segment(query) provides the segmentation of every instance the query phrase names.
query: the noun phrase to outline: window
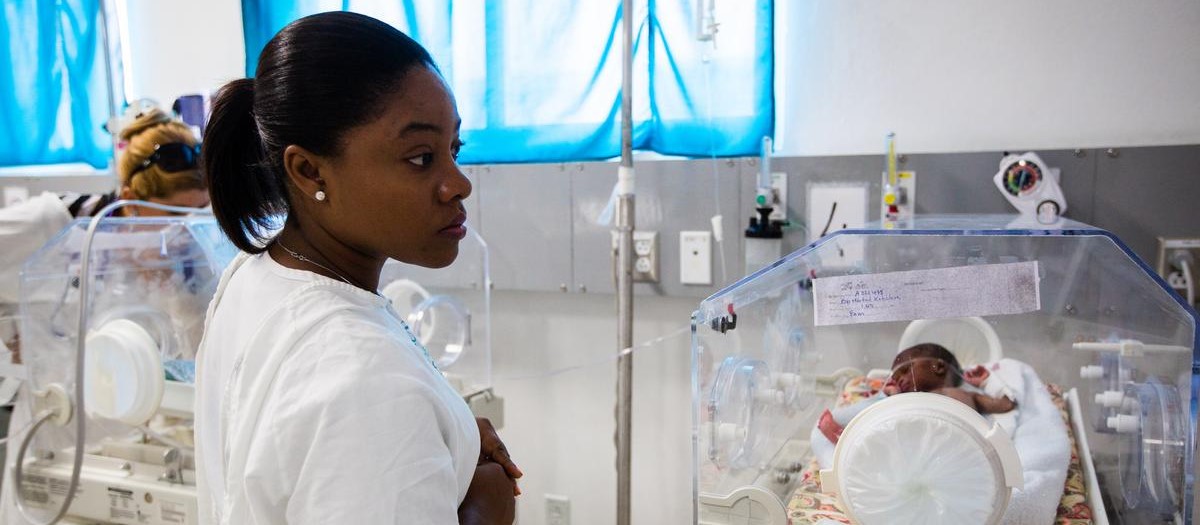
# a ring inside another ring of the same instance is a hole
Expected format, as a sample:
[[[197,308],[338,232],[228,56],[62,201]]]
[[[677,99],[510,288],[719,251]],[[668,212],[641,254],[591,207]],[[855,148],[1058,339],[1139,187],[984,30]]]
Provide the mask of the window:
[[[5,3],[0,15],[0,118],[0,166],[10,166],[83,162],[100,169],[107,165],[112,153],[112,139],[102,127],[109,116],[112,98],[109,86],[101,0],[30,0]]]
[[[546,2],[535,0],[467,0],[309,1],[243,0],[248,76],[253,76],[259,51],[276,32],[292,20],[316,12],[343,9],[374,16],[409,34],[428,48],[454,90],[463,120],[464,150],[459,160],[464,163],[544,162],[604,159],[620,155],[621,1]],[[634,90],[634,148],[672,155],[695,156],[758,155],[762,136],[773,133],[772,0],[747,1],[637,0],[635,4]],[[697,5],[710,6],[719,28],[715,42],[697,40]]]

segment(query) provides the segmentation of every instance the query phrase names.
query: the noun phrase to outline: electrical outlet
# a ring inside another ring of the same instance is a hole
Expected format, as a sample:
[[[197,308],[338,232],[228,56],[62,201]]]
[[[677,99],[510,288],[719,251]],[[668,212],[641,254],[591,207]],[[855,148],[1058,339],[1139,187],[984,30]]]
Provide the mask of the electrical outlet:
[[[1194,299],[1200,295],[1200,238],[1165,238],[1159,237],[1159,243],[1157,271],[1168,283],[1178,293],[1186,299],[1190,296]],[[1197,306],[1195,301],[1192,306]]]
[[[633,235],[634,263],[633,278],[634,282],[642,282],[655,283],[659,282],[659,250],[658,233],[654,231],[635,231]],[[617,232],[612,232],[613,274],[615,278],[617,272],[617,249],[619,240]]]
[[[545,521],[546,525],[570,525],[570,505],[568,496],[550,494],[545,494],[546,508],[546,517]]]

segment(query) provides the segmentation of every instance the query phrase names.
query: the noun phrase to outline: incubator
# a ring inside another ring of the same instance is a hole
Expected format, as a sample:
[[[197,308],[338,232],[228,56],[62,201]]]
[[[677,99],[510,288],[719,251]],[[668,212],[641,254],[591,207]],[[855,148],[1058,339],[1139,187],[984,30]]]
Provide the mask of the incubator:
[[[703,301],[693,317],[694,517],[701,524],[1097,523],[1192,523],[1194,436],[1197,413],[1197,315],[1112,233],[1067,220],[1048,226],[1018,227],[1010,216],[919,217],[906,230],[886,224],[836,232],[747,277]],[[940,393],[896,393],[893,361],[901,350],[929,342],[948,349],[962,370],[983,370],[986,381],[961,386],[979,393],[997,386],[1017,407],[1003,414],[985,413]],[[848,244],[862,257],[845,266]]]
[[[29,522],[48,522],[59,516],[64,523],[197,524],[191,419],[194,393],[194,357],[203,332],[206,310],[223,270],[236,252],[211,217],[177,217],[81,219],[71,224],[25,263],[20,278],[20,333],[26,380],[22,409],[31,417],[33,425],[24,435],[14,435],[4,481],[15,484],[15,495]],[[81,337],[87,350],[78,358]],[[4,510],[14,520],[12,508]]]
[[[407,323],[436,365],[450,383],[464,398],[475,415],[488,418],[497,429],[503,425],[503,399],[492,389],[490,335],[490,279],[487,242],[472,228],[468,228],[468,234],[459,244],[459,254],[454,263],[445,268],[429,269],[389,260],[384,266],[379,283],[381,293],[390,300],[398,316]]]

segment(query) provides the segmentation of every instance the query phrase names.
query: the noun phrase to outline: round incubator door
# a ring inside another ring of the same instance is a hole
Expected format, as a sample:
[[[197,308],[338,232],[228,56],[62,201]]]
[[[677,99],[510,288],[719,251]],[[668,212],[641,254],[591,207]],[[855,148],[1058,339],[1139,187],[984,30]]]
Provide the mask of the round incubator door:
[[[1188,429],[1183,420],[1185,412],[1175,387],[1164,385],[1151,377],[1146,383],[1127,385],[1125,389],[1125,403],[1120,414],[1109,418],[1109,426],[1124,435],[1119,458],[1122,487],[1126,504],[1130,508],[1171,517],[1180,509],[1184,494],[1183,487],[1185,474],[1184,463]]]
[[[134,426],[139,426],[147,422],[156,413],[161,401],[165,382],[159,346],[149,332],[139,324],[127,319],[118,319],[104,324],[88,336],[85,360],[85,379],[84,386],[86,410],[90,416],[115,420]]]
[[[450,368],[460,359],[466,347],[470,345],[471,333],[470,314],[466,307],[456,298],[446,295],[433,295],[421,302],[408,317],[408,322],[414,334],[425,347],[439,368],[444,370]]]
[[[756,454],[760,448],[758,443],[765,437],[768,420],[766,412],[769,405],[780,399],[767,399],[763,396],[783,396],[780,392],[772,387],[771,375],[765,362],[730,355],[721,364],[708,400],[709,426],[709,458],[719,466],[738,469],[756,466],[757,461]]]
[[[855,522],[865,525],[999,523],[1008,505],[1012,489],[1024,484],[1020,460],[1008,435],[964,404],[945,396],[926,393],[908,393],[888,397],[863,410],[846,426],[836,446],[832,468],[821,473],[823,489],[835,493]]]

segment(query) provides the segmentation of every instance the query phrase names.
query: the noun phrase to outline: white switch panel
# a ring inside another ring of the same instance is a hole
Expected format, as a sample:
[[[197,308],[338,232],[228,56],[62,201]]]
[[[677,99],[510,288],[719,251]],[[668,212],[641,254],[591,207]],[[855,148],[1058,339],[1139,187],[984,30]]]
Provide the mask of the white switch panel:
[[[570,525],[570,503],[567,496],[551,494],[545,494],[546,502],[546,518],[545,523],[548,525]]]
[[[787,173],[777,172],[773,172],[771,176],[772,192],[772,199],[771,204],[774,209],[769,216],[769,220],[783,222],[787,222]]]
[[[681,231],[680,236],[680,278],[681,284],[689,285],[712,285],[712,233],[708,231]]]
[[[807,226],[810,242],[842,229],[864,227],[868,219],[868,184],[827,183],[810,183],[808,187],[807,212]],[[853,266],[861,262],[864,256],[864,249],[861,240],[839,237],[833,241],[836,245],[834,250],[823,252],[834,256],[830,258],[822,258],[822,264],[831,267],[846,267]]]
[[[0,206],[1,207],[9,207],[29,199],[29,194],[28,188],[21,186],[7,186],[3,188],[3,201]]]

